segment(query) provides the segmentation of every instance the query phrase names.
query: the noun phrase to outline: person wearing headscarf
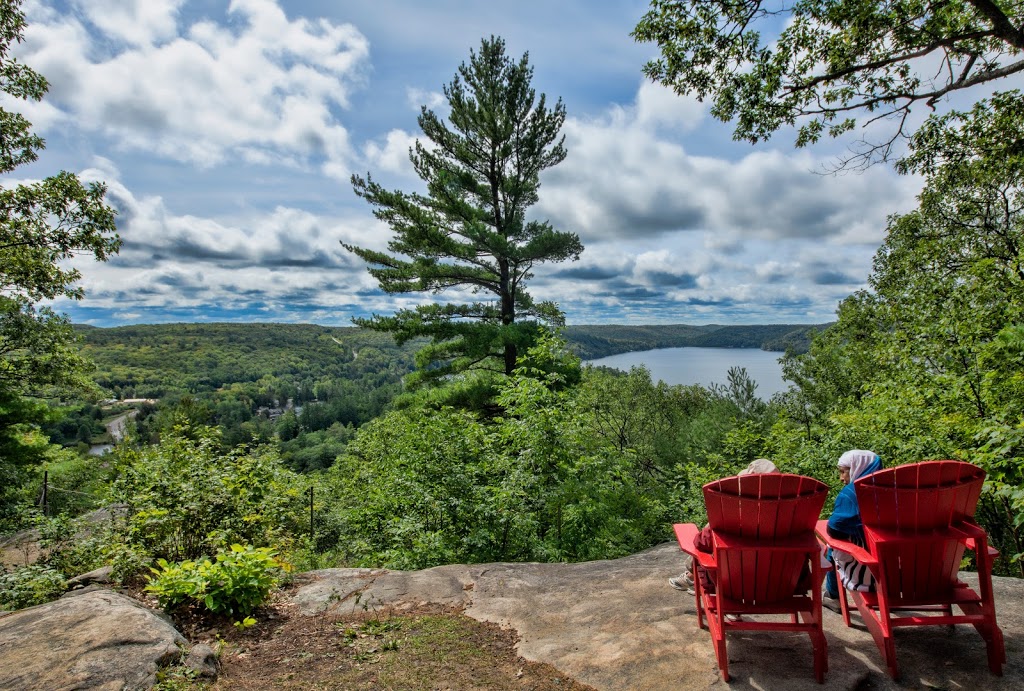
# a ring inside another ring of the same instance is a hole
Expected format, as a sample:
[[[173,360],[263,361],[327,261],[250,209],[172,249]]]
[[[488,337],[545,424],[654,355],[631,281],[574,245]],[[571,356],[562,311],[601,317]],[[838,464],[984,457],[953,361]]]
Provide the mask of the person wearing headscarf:
[[[880,470],[882,466],[880,457],[872,451],[862,450],[849,450],[841,456],[837,464],[844,486],[836,497],[834,509],[827,523],[827,533],[832,537],[850,542],[862,547],[866,544],[854,484],[855,480]],[[836,574],[838,570],[839,579],[847,589],[868,592],[874,589],[874,579],[867,567],[859,563],[849,554],[840,550],[830,550],[830,557],[837,567],[835,572],[830,569],[826,578],[824,596],[834,600],[839,596]]]
[[[769,459],[759,458],[752,462],[743,470],[739,472],[738,476],[781,473]],[[669,579],[669,585],[678,590],[684,590],[693,594],[693,584],[691,568],[692,557],[687,557],[687,569],[680,575]],[[705,525],[693,542],[697,550],[708,553],[713,553],[713,538],[710,526]],[[697,574],[701,582],[702,589],[710,593],[715,593],[715,585],[706,569],[697,564]]]

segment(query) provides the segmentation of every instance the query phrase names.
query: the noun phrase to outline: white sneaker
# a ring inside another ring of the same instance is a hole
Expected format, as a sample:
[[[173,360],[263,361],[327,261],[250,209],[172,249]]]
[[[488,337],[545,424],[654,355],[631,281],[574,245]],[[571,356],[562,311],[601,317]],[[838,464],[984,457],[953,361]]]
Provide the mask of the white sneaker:
[[[842,611],[841,604],[838,597],[832,597],[824,588],[822,594],[822,603],[823,607],[837,613],[841,613]]]
[[[677,590],[684,591],[692,595],[695,595],[695,591],[691,585],[685,582],[690,579],[684,579],[684,576],[681,576],[668,579],[670,586]]]

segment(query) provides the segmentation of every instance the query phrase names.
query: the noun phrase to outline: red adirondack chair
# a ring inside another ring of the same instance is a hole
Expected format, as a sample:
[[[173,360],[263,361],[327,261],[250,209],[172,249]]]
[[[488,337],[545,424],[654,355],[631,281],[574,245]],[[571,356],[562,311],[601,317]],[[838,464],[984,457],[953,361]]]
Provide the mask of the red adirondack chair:
[[[819,557],[820,549],[813,531],[828,492],[826,485],[812,478],[787,474],[765,474],[725,478],[705,485],[703,491],[713,538],[713,553],[698,551],[694,542],[700,531],[695,524],[675,524],[674,530],[682,550],[693,557],[698,626],[703,629],[706,615],[723,680],[730,681],[725,633],[730,630],[770,630],[807,632],[812,642],[815,678],[822,684],[827,668],[827,643],[822,629],[820,584],[823,578]],[[696,571],[696,563],[707,569],[716,585],[716,593],[709,593],[701,587]],[[747,615],[790,614],[789,621],[753,621]],[[797,587],[806,567],[811,573],[809,588],[797,593]],[[744,615],[741,621],[728,621],[726,614]]]
[[[866,548],[827,536],[827,521],[820,521],[815,531],[821,540],[833,548],[843,550],[868,567],[876,581],[876,592],[864,593],[839,588],[841,606],[846,626],[850,625],[848,597],[852,600],[885,659],[890,675],[896,679],[898,672],[893,635],[894,627],[908,626],[973,624],[986,642],[990,671],[1000,676],[1006,659],[1002,631],[997,627],[991,577],[992,561],[999,553],[988,545],[986,532],[974,522],[973,516],[985,477],[983,469],[961,461],[929,461],[885,469],[861,478],[854,483],[865,534]],[[965,549],[975,552],[980,594],[957,577]],[[963,614],[953,615],[952,605],[959,607]],[[896,616],[897,611],[913,614]]]

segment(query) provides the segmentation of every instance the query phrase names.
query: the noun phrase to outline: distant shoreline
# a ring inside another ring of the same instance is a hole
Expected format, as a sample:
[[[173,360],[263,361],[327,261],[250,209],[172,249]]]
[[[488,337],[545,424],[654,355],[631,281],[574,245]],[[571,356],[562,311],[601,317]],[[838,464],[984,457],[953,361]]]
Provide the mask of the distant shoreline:
[[[573,352],[585,361],[623,353],[677,347],[737,348],[757,348],[769,351],[803,353],[809,348],[811,332],[823,330],[830,324],[754,324],[732,325],[713,324],[699,325],[673,324],[636,325],[620,324],[568,325],[560,331]],[[176,333],[199,337],[210,335],[240,334],[259,332],[261,336],[273,338],[279,333],[290,341],[365,330],[355,326],[333,326],[264,322],[179,322],[181,323],[142,324],[105,327],[77,324],[73,327],[84,335],[102,332],[117,339],[118,335],[144,340],[160,333]]]

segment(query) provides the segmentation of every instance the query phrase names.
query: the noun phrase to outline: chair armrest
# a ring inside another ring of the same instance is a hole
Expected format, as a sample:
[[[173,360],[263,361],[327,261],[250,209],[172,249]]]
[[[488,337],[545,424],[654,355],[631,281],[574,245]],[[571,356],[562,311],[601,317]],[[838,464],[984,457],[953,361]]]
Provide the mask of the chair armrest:
[[[717,563],[713,555],[699,550],[695,547],[695,541],[701,530],[694,524],[675,524],[673,528],[681,549],[686,553],[692,556],[702,567],[712,570],[717,569]]]
[[[987,555],[993,559],[999,556],[999,551],[988,544],[988,536],[985,530],[972,521],[966,520],[956,526],[946,527],[918,533],[900,531],[876,527],[865,527],[865,532],[870,534],[876,538],[892,543],[914,543],[924,539],[955,539],[972,551],[977,552],[979,542],[985,539]]]
[[[696,525],[691,523],[685,524],[675,524],[673,527],[680,549],[694,557],[698,551],[695,546],[695,540],[700,531]]]
[[[851,542],[835,538],[827,534],[827,521],[821,520],[816,524],[815,533],[819,541],[835,550],[840,550],[850,555],[859,562],[866,565],[878,565],[878,560],[863,548]]]
[[[978,546],[978,541],[983,538],[986,542],[986,547],[989,558],[994,559],[1000,557],[1000,552],[988,542],[989,538],[985,530],[972,521],[966,520],[964,522],[952,530],[959,534],[961,542],[970,550],[977,552]]]

